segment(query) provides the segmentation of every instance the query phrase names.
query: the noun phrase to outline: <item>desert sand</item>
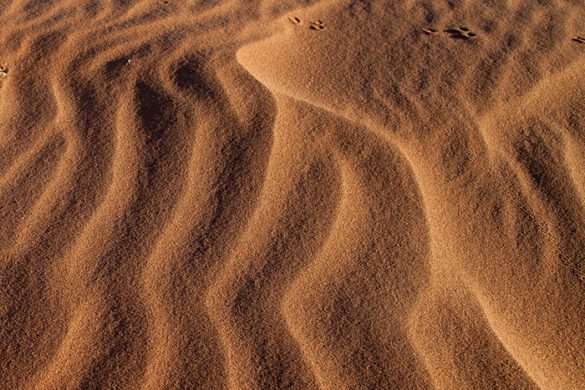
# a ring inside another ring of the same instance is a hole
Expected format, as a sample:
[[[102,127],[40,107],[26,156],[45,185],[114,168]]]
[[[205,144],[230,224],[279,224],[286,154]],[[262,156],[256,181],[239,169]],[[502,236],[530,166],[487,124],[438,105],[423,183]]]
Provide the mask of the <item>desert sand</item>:
[[[565,0],[4,0],[0,2],[0,389],[123,389],[585,389],[585,3]]]

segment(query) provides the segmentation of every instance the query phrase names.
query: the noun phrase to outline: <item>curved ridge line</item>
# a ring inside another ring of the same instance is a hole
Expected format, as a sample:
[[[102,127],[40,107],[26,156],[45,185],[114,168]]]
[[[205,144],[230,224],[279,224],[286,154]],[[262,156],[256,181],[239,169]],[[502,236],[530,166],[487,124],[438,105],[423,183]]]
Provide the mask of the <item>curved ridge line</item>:
[[[416,174],[416,166],[410,158],[408,153],[405,152],[401,146],[384,133],[374,121],[368,118],[365,118],[361,120],[354,120],[342,112],[336,111],[317,103],[309,101],[307,99],[295,97],[287,94],[283,91],[278,91],[289,98],[297,100],[318,108],[335,116],[340,117],[353,124],[370,129],[376,136],[389,143],[397,149],[408,164],[410,169],[414,174],[413,178],[424,204],[425,197],[422,185],[420,181],[420,176]],[[524,371],[528,373],[527,369],[513,353],[509,354],[519,365]],[[254,78],[254,75],[239,59],[236,54],[236,57],[241,66],[249,72]],[[432,231],[433,229],[429,226],[429,236],[431,243],[434,241]],[[427,209],[426,208],[424,208],[425,221],[429,221]],[[270,89],[267,85],[263,84],[261,80],[256,79],[268,89],[276,93],[274,90]],[[238,53],[247,46],[248,45],[241,47],[238,51]],[[504,345],[507,351],[509,349]]]
[[[134,163],[124,164],[128,152],[127,147],[121,149],[122,145],[129,145],[128,139],[133,139],[132,132],[127,126],[119,124],[117,127],[115,147],[111,168],[113,172],[113,177],[105,196],[72,244],[71,248],[64,257],[68,274],[64,276],[67,290],[89,290],[89,295],[84,297],[85,301],[74,304],[69,308],[72,319],[68,326],[67,332],[49,365],[39,372],[29,383],[30,388],[53,389],[56,385],[66,383],[67,372],[66,367],[77,363],[69,360],[72,351],[82,352],[73,344],[79,343],[77,337],[70,338],[66,335],[75,335],[78,330],[72,326],[76,324],[75,318],[83,317],[83,313],[89,310],[94,320],[98,322],[99,314],[92,308],[93,304],[97,305],[101,300],[95,298],[95,294],[105,294],[97,287],[93,288],[89,286],[90,275],[95,271],[85,264],[71,263],[76,258],[88,258],[99,257],[102,252],[107,249],[101,244],[105,236],[113,234],[113,226],[106,228],[107,234],[101,233],[102,240],[88,240],[89,237],[95,238],[93,231],[99,226],[110,220],[109,214],[116,214],[116,210],[123,209],[123,205],[128,203],[131,198],[132,191],[126,191],[130,195],[124,199],[118,196],[124,193],[119,187],[131,189],[134,181],[127,178],[132,175]],[[90,325],[95,327],[93,333],[97,332],[99,327],[98,323],[89,324],[86,318],[78,324],[86,328]],[[125,172],[121,177],[115,174],[120,171]],[[120,110],[117,119],[122,123]],[[89,249],[86,245],[87,241],[91,243]],[[76,373],[79,369],[70,370]],[[102,307],[101,314],[106,309]],[[122,169],[119,165],[126,166]],[[75,279],[71,276],[75,274]],[[77,356],[78,361],[81,356]]]
[[[151,312],[154,327],[171,329],[167,320],[168,316],[165,310],[159,306],[159,297],[146,292],[146,284],[153,279],[158,280],[157,275],[151,274],[159,265],[155,260],[156,253],[164,251],[164,243],[176,240],[173,236],[177,234],[175,224],[184,219],[187,214],[180,209],[187,209],[192,206],[192,202],[205,202],[206,194],[198,190],[194,192],[191,185],[187,184],[178,201],[178,205],[174,208],[173,215],[165,228],[165,232],[161,234],[148,258],[146,266],[142,275],[142,288],[145,293],[146,299],[150,302],[149,308],[158,308],[153,315]],[[188,183],[194,183],[198,177],[200,165],[196,164],[201,154],[196,151],[200,149],[205,149],[204,144],[197,141],[195,136],[187,176]],[[160,359],[156,356],[148,360],[146,371],[143,378],[142,388],[151,388],[159,378],[155,378],[151,373],[157,370],[157,365],[161,366]],[[194,103],[201,115],[205,115],[207,108],[201,104],[187,92],[176,90],[176,92]],[[218,124],[214,122],[206,123],[204,127],[200,128],[199,132],[207,132],[211,135]],[[245,126],[235,110],[232,114],[238,123],[239,128]],[[179,57],[168,60],[166,65],[171,65],[184,56],[179,55]],[[220,88],[226,89],[217,74],[215,74]],[[165,80],[168,87],[176,89],[175,85],[169,80]],[[213,228],[213,218],[205,229],[206,232]],[[229,100],[229,94],[221,97],[220,101]],[[159,73],[163,75],[167,66],[162,66]],[[236,249],[229,249],[237,244],[227,246],[230,253]],[[264,186],[266,168],[261,181]],[[209,183],[212,188],[216,185],[215,181]],[[229,104],[225,109],[230,111]],[[207,308],[204,301],[202,307]],[[167,349],[172,347],[167,344]],[[162,358],[163,364],[166,358]],[[211,324],[215,326],[210,318]],[[204,297],[209,293],[205,292]]]

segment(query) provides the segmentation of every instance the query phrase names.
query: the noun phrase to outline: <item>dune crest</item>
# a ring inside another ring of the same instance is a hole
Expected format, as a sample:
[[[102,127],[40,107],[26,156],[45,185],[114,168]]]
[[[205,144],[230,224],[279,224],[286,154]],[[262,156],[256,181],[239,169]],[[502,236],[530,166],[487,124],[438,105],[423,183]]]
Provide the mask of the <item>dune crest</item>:
[[[289,389],[426,388],[475,389],[512,388],[585,389],[585,174],[584,6],[567,1],[477,1],[287,0],[152,1],[82,0],[44,1],[11,0],[0,7],[0,387],[8,389]]]

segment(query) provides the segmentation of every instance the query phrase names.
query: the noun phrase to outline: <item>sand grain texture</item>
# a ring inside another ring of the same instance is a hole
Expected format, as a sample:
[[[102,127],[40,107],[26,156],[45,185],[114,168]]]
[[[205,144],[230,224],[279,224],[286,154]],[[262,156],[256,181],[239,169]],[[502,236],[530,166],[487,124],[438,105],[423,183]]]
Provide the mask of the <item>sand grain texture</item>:
[[[585,389],[585,4],[579,1],[291,0],[46,0],[3,0],[0,7],[0,386],[4,389],[573,389]]]

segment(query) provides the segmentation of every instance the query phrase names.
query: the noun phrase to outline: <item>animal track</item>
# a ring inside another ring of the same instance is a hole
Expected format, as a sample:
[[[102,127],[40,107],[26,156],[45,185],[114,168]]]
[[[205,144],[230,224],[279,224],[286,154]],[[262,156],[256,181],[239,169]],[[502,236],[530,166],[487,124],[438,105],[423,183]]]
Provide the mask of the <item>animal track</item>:
[[[316,21],[311,21],[309,24],[309,28],[312,30],[323,30],[325,29],[325,25],[323,21],[319,20],[314,20]],[[296,16],[291,16],[287,18],[290,22],[297,26],[299,26],[303,24],[302,19]]]
[[[477,34],[471,31],[469,28],[463,26],[458,28],[448,28],[443,30],[443,32],[448,34],[452,39],[456,39],[467,40],[476,38]],[[426,35],[434,35],[438,33],[438,30],[434,28],[425,28],[421,31]]]
[[[580,44],[585,44],[585,37],[579,36],[577,36],[573,38],[572,41],[576,42]]]
[[[311,29],[314,30],[323,30],[325,29],[325,25],[324,22],[320,20],[315,20],[317,21],[311,21],[310,26]]]
[[[477,34],[473,32],[468,28],[463,26],[464,27],[454,28],[449,28],[444,30],[445,33],[449,34],[452,39],[459,39],[466,40],[473,39],[477,37]]]
[[[296,16],[292,16],[288,18],[290,22],[296,25],[300,25],[302,24],[302,20],[298,17]]]

